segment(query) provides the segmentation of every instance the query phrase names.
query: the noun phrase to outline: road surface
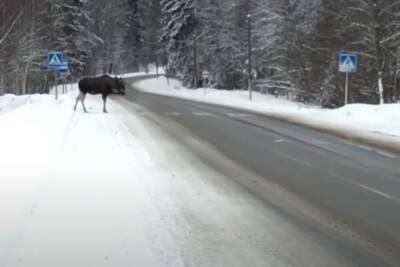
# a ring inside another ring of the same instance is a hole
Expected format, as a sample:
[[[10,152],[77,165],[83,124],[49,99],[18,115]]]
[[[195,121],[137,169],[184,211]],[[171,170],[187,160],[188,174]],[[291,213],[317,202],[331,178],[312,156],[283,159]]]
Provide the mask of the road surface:
[[[269,205],[311,231],[320,238],[337,247],[342,253],[361,266],[382,266],[373,260],[380,260],[397,265],[400,252],[400,156],[313,130],[281,122],[262,116],[243,111],[203,104],[130,90],[122,102],[133,112],[141,115],[187,147],[203,163],[236,182]]]

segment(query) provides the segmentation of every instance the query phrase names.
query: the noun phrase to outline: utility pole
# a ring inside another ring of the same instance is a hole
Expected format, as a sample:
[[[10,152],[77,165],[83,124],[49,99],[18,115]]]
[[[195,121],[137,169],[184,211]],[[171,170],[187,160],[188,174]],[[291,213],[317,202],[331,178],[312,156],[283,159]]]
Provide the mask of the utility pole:
[[[194,60],[194,79],[195,87],[197,90],[198,86],[198,69],[197,52],[197,31],[195,31],[193,44]]]
[[[251,16],[249,13],[247,17],[248,23],[248,85],[249,95],[249,99],[252,100],[252,52],[251,33]]]
[[[193,46],[194,60],[194,77],[195,89],[197,89],[199,84],[198,69],[198,61],[197,57],[198,53],[197,48],[198,29],[198,25],[195,25],[194,34]],[[194,0],[193,5],[193,14],[195,19],[197,19],[197,11],[198,4],[197,0]]]
[[[348,90],[349,86],[349,74],[350,73],[346,72],[345,85],[345,105],[348,105],[349,100],[348,102],[349,88]]]

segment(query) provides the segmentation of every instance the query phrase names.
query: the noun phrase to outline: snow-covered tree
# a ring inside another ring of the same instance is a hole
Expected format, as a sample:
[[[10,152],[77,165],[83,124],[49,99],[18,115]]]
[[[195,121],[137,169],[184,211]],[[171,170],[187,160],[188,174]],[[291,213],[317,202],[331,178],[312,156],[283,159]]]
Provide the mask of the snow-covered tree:
[[[225,89],[246,88],[248,77],[248,14],[251,18],[252,66],[257,75],[254,88],[263,92],[278,92],[293,91],[301,101],[311,101],[331,108],[344,104],[344,75],[338,72],[338,56],[340,52],[356,52],[359,57],[358,72],[350,76],[350,102],[378,103],[380,99],[389,102],[398,100],[400,95],[400,2],[396,0],[229,0],[225,1],[197,0],[2,0],[0,6],[0,92],[29,93],[46,91],[54,75],[46,75],[46,55],[49,50],[57,50],[66,52],[74,78],[108,72],[136,71],[150,64],[168,60],[169,73],[183,80],[185,84],[194,86],[203,71],[209,72],[209,85]]]
[[[168,0],[161,0],[162,20],[162,30],[161,41],[166,48],[170,67],[170,71],[181,77],[187,84],[195,82],[189,77],[194,77],[194,70],[193,47],[195,35],[196,20],[194,14],[194,0],[176,0],[172,1]]]

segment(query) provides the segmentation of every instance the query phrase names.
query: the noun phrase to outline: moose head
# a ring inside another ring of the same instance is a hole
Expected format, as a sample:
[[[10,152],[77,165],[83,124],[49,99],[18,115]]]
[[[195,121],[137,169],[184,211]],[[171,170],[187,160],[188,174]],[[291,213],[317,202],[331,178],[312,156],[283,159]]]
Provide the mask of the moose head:
[[[114,77],[114,83],[116,87],[115,86],[116,91],[114,93],[118,94],[125,95],[125,82],[122,78]]]

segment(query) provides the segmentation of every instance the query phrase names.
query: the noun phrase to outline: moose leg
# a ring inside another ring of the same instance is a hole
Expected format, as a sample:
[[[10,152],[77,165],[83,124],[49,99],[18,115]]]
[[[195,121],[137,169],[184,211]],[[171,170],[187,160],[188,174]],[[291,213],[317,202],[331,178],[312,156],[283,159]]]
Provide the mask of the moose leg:
[[[76,101],[74,107],[74,111],[76,111],[79,100],[80,100],[82,95],[81,91],[77,97],[76,96]]]
[[[85,113],[88,113],[84,103],[86,96],[86,94],[82,94],[81,98],[81,102]]]
[[[106,113],[107,113],[106,106],[107,95],[105,94],[102,95],[103,103],[103,112]]]

